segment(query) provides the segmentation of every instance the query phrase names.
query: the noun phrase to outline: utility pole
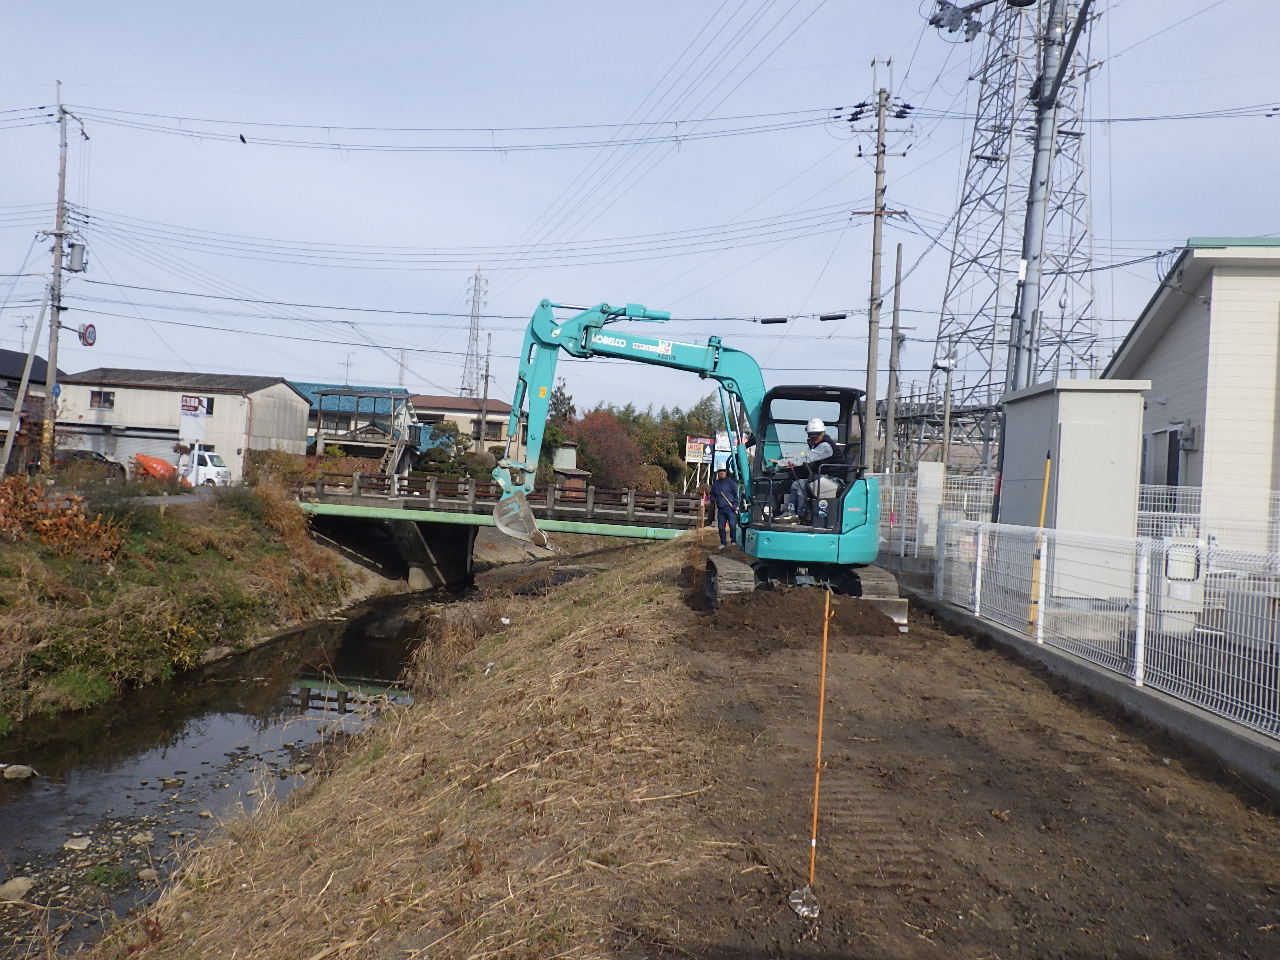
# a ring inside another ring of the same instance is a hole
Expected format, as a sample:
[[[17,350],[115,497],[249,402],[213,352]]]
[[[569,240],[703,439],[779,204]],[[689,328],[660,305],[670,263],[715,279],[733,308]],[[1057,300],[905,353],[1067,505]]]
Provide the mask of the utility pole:
[[[862,448],[862,467],[874,470],[878,445],[878,381],[877,383],[880,316],[882,302],[881,287],[881,270],[884,217],[902,211],[889,211],[885,205],[885,171],[887,120],[891,110],[895,119],[905,119],[912,107],[893,98],[887,88],[882,86],[877,90],[875,106],[876,119],[874,155],[875,161],[875,183],[873,211],[873,233],[868,322],[868,343],[865,404],[867,413]],[[864,102],[854,107],[848,118],[852,123],[861,118],[868,104]]]
[[[480,409],[479,431],[476,445],[476,452],[483,452],[487,427],[487,418],[490,366],[492,343],[492,333],[487,334],[485,363],[483,373],[483,384],[482,399]]]
[[[1034,383],[1038,364],[1044,242],[1050,190],[1051,169],[1057,134],[1058,93],[1063,78],[1064,66],[1069,63],[1092,0],[1082,1],[1070,42],[1066,40],[1066,0],[1047,0],[1049,5],[1042,47],[1042,68],[1030,94],[1036,110],[1034,148],[1019,268],[1019,280],[1012,318],[1012,328],[1006,372],[1006,391],[1026,388]]]
[[[881,267],[884,217],[885,213],[885,139],[886,117],[890,92],[882,86],[877,92],[875,158],[875,174],[873,234],[868,321],[868,348],[866,378],[867,436],[864,440],[864,461],[867,466],[874,470],[878,445],[878,381],[879,316],[881,303]]]
[[[57,356],[62,310],[61,295],[64,243],[67,234],[65,198],[66,192],[67,142],[67,113],[61,103],[60,80],[57,85],[57,104],[60,144],[58,174],[57,201],[52,251],[52,274],[50,288],[51,322],[50,326],[41,446],[41,470],[46,473],[52,472],[57,398]]]
[[[903,246],[898,242],[896,249],[895,278],[893,292],[892,322],[886,405],[885,433],[886,451],[884,462],[885,473],[894,473],[897,457],[896,426],[897,401],[899,389],[900,352],[901,347],[900,318]]]

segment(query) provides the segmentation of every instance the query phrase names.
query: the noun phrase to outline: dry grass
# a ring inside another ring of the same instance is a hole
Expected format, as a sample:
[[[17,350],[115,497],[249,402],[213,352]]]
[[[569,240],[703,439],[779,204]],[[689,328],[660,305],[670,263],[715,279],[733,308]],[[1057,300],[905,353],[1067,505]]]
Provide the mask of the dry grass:
[[[693,686],[668,640],[688,616],[673,582],[690,548],[680,541],[629,553],[624,566],[565,586],[546,596],[490,599],[437,619],[414,674],[419,689],[437,692],[356,739],[327,773],[287,803],[227,825],[224,836],[195,851],[159,905],[96,948],[98,957],[251,957],[257,960],[346,960],[353,958],[529,958],[613,956],[638,936],[662,936],[640,920],[653,890],[670,887],[707,857],[693,837],[696,798],[715,788],[705,775],[708,746],[691,738],[680,718]]]

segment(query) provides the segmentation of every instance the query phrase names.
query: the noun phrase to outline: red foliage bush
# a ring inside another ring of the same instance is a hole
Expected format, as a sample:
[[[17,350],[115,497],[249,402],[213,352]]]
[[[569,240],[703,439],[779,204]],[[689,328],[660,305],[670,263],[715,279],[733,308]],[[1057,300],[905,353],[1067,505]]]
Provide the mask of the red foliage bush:
[[[10,477],[0,482],[0,537],[15,542],[34,536],[63,556],[72,556],[89,561],[114,559],[123,545],[123,536],[119,525],[98,516],[91,518],[86,514],[83,498],[73,495],[61,495],[51,498],[45,489],[32,483],[25,477]]]

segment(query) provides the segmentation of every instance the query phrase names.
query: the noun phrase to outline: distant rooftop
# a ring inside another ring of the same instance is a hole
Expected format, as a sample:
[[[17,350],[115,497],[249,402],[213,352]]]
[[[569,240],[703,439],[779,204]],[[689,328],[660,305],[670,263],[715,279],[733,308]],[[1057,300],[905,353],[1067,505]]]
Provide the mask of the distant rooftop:
[[[411,398],[415,408],[421,410],[427,409],[448,410],[478,413],[482,404],[481,398],[443,395],[415,395]],[[512,410],[510,403],[491,397],[487,400],[486,413],[499,414],[509,414]]]
[[[409,400],[408,390],[376,386],[290,381],[290,385],[306,397],[314,410],[317,406],[318,395],[323,393],[323,410],[334,412],[354,412],[358,400],[360,413],[390,415],[393,411],[393,403],[398,399]]]
[[[20,381],[27,354],[24,352],[5,349],[0,349],[0,380],[12,380],[15,384]],[[47,368],[45,359],[37,354],[33,359],[33,363],[30,377],[31,383],[44,384],[47,376]],[[59,370],[59,378],[64,373]]]
[[[170,389],[197,392],[242,394],[255,392],[279,384],[289,384],[286,379],[279,377],[117,368],[95,368],[59,378],[68,383]]]

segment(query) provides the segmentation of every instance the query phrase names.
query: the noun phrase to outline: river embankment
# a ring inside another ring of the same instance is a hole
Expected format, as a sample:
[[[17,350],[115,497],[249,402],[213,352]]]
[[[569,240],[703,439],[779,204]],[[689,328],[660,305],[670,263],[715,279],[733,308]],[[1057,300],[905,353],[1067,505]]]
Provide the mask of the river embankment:
[[[224,488],[193,502],[170,506],[165,499],[136,497],[130,490],[100,486],[85,496],[50,496],[19,478],[10,478],[0,492],[0,737],[27,718],[83,709],[105,702],[127,690],[165,679],[264,641],[285,628],[327,615],[388,586],[385,580],[311,541],[304,516],[279,488]]]

